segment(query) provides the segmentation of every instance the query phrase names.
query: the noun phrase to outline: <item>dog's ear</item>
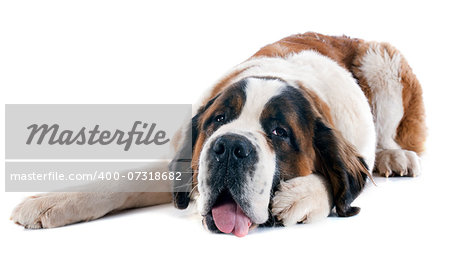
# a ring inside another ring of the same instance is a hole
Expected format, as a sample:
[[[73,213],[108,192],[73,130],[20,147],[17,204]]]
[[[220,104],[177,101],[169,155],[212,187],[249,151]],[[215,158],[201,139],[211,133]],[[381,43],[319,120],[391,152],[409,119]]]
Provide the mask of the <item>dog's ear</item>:
[[[352,207],[351,204],[362,190],[368,176],[370,177],[370,173],[364,159],[358,155],[354,147],[346,141],[338,131],[334,129],[320,118],[315,120],[314,137],[314,147],[316,155],[316,166],[317,170],[330,180],[332,186],[334,203],[336,207],[336,211],[339,216],[344,217],[352,216],[358,214],[361,208],[357,207]]]
[[[185,209],[189,206],[190,199],[189,195],[191,190],[193,173],[192,168],[192,150],[195,144],[198,134],[198,116],[195,116],[192,120],[184,130],[182,143],[178,151],[170,163],[169,168],[170,172],[180,172],[181,174],[174,181],[172,190],[174,203],[175,207],[181,209]]]
[[[190,194],[192,189],[193,171],[192,161],[193,151],[199,136],[201,129],[200,121],[203,114],[214,102],[220,94],[213,98],[206,104],[199,109],[188,125],[186,129],[184,129],[183,137],[179,149],[169,165],[169,170],[172,172],[179,172],[182,174],[174,180],[173,187],[173,198],[175,207],[179,209],[185,209],[188,207],[190,200]]]

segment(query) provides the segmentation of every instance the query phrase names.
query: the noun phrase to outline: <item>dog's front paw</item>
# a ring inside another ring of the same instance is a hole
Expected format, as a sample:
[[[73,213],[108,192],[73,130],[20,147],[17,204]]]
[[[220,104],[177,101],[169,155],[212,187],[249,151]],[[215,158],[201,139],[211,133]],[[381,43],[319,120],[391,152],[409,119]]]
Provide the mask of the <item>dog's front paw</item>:
[[[97,211],[92,209],[88,203],[88,202],[93,200],[88,193],[49,193],[29,197],[16,206],[12,213],[11,218],[14,222],[27,228],[33,229],[46,228],[52,228],[87,220],[97,218],[103,215]]]
[[[377,152],[375,164],[376,164],[376,172],[381,175],[388,177],[393,175],[406,176],[410,176],[412,177],[420,175],[421,169],[420,159],[416,153],[412,151],[399,149],[388,149]]]
[[[326,218],[329,214],[332,207],[332,201],[331,188],[325,178],[316,174],[312,174],[307,176],[294,178],[286,181],[281,181],[279,189],[275,194],[272,203],[272,213],[286,226],[295,224],[298,222],[309,223]]]

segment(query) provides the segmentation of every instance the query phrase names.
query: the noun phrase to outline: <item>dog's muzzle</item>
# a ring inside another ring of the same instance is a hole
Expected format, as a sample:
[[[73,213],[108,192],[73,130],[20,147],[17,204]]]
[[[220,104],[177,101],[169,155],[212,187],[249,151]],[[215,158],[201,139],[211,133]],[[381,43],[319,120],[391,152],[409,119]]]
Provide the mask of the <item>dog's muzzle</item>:
[[[207,215],[209,222],[208,228],[212,228],[217,227],[218,230],[225,233],[233,233],[238,236],[243,236],[247,234],[249,228],[252,224],[250,203],[247,197],[248,193],[247,188],[248,179],[252,179],[257,158],[256,148],[247,137],[238,134],[228,133],[218,137],[212,142],[208,152],[209,156],[209,167],[211,175],[210,179],[208,183],[211,193],[209,201],[210,213]]]

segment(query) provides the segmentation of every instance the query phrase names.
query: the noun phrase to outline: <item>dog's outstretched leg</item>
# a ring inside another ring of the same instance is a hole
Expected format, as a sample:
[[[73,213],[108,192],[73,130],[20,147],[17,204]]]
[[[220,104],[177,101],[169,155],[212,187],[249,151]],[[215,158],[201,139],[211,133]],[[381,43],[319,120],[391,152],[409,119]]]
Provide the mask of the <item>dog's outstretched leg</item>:
[[[101,217],[111,212],[126,209],[156,205],[166,203],[170,203],[172,199],[171,188],[171,183],[169,180],[158,183],[159,188],[150,190],[155,192],[143,192],[150,183],[143,182],[138,185],[141,192],[131,192],[134,188],[111,188],[112,192],[108,192],[103,188],[97,192],[92,187],[103,186],[97,183],[89,185],[91,188],[86,188],[85,192],[65,192],[41,194],[29,197],[16,206],[12,213],[11,218],[14,222],[27,228],[50,228],[62,226],[78,222],[93,220]],[[159,172],[168,171],[168,163],[162,163],[150,171]],[[136,184],[126,183],[113,184],[113,186],[136,186]]]

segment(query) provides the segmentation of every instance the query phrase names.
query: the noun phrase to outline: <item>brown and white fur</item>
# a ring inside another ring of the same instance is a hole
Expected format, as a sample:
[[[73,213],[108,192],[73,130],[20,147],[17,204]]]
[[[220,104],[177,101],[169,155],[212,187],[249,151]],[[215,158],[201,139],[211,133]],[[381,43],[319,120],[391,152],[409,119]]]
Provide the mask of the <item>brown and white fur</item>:
[[[418,156],[424,150],[425,134],[424,110],[421,86],[403,56],[388,43],[367,42],[359,39],[327,36],[315,33],[308,33],[291,36],[264,47],[246,61],[236,66],[205,94],[194,116],[192,127],[197,127],[198,133],[193,137],[192,162],[193,176],[187,178],[195,189],[191,194],[181,193],[152,193],[53,193],[34,196],[25,200],[14,209],[12,216],[13,221],[27,228],[48,228],[95,219],[116,210],[154,205],[174,201],[179,208],[185,208],[192,197],[196,200],[200,214],[205,216],[205,225],[211,230],[211,209],[221,190],[213,188],[211,184],[216,178],[208,162],[214,146],[222,136],[244,138],[256,155],[252,163],[253,172],[239,174],[245,182],[246,189],[238,192],[228,185],[219,185],[233,191],[232,196],[249,218],[253,225],[264,224],[271,214],[284,225],[317,221],[328,216],[334,206],[339,216],[352,216],[360,210],[349,205],[363,188],[366,179],[373,170],[384,176],[416,176],[420,174],[420,160]],[[286,110],[290,104],[289,95],[301,98],[300,109],[283,117],[294,140],[300,140],[297,150],[271,137],[271,131],[277,135],[277,128],[267,130],[263,121],[276,117],[277,110],[269,105],[274,98],[286,101]],[[220,117],[225,105],[233,106],[234,118],[214,127],[210,125],[210,119]],[[175,146],[178,150],[183,151],[183,137]],[[170,166],[175,169],[178,161],[176,157]],[[233,97],[231,92],[245,95],[240,97]],[[160,170],[168,170],[167,164],[163,164]],[[303,116],[302,123],[297,123],[298,116]]]

